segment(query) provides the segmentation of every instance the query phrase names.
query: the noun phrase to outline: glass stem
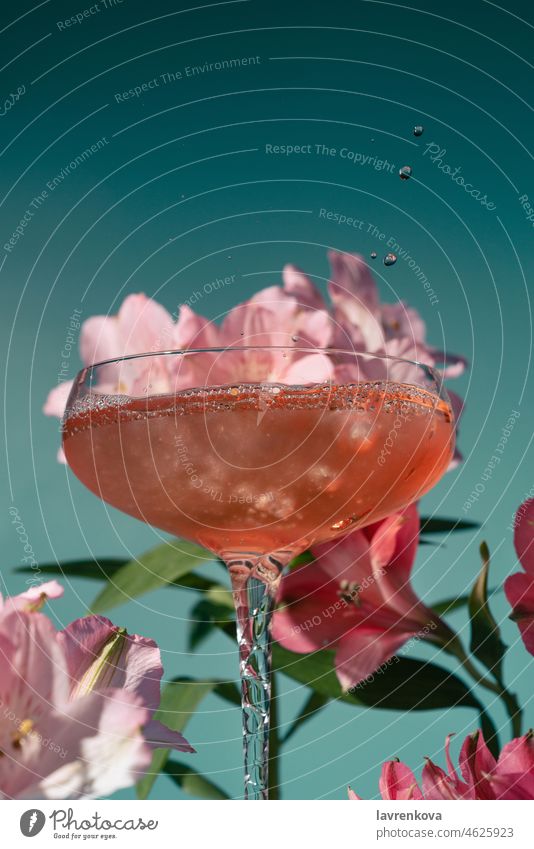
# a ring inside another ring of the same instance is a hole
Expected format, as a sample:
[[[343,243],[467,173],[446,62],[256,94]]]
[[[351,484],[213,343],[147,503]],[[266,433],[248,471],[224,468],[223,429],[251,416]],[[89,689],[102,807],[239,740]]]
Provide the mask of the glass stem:
[[[259,558],[253,557],[227,560],[231,579],[237,622],[237,636],[239,649],[242,704],[245,782],[244,795],[249,800],[268,800],[268,780],[271,680],[271,620],[277,591],[285,559],[279,560],[274,554]]]

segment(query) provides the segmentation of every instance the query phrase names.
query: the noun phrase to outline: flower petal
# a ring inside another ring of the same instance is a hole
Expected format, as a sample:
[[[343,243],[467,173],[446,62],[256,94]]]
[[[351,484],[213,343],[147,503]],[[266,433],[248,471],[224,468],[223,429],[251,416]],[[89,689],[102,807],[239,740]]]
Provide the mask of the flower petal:
[[[80,334],[80,355],[84,365],[92,365],[98,362],[123,356],[125,355],[118,327],[117,316],[92,316],[83,322]]]
[[[57,642],[57,631],[46,616],[37,612],[29,613],[15,609],[3,612],[0,620],[1,632],[5,637],[5,645],[0,657],[0,704],[8,705],[21,720],[37,718],[51,706],[67,700],[69,691],[67,666],[62,649]]]
[[[473,734],[468,736],[464,742],[460,754],[459,760],[461,773],[473,797],[477,799],[491,799],[495,798],[487,777],[495,770],[496,762],[485,743],[482,731],[478,730]]]
[[[413,632],[392,631],[388,632],[376,629],[371,629],[361,626],[357,626],[341,639],[335,658],[336,674],[345,692],[374,674],[382,665],[387,663],[401,646],[412,636]]]
[[[440,767],[436,765],[428,758],[422,772],[422,782],[424,798],[428,800],[457,800],[465,797],[459,791],[456,783]]]
[[[143,733],[146,741],[154,748],[172,748],[179,751],[185,752],[194,753],[195,749],[190,745],[180,732],[172,730],[157,720],[151,720],[143,726]]]
[[[526,649],[534,656],[534,577],[530,574],[516,573],[505,578],[504,587],[506,596],[513,609],[511,617],[517,624]]]
[[[379,786],[381,794],[383,800],[421,800],[423,796],[412,771],[400,761],[389,761],[384,763],[379,781]]]
[[[494,775],[504,775],[517,773],[530,774],[534,772],[534,733],[531,731],[519,738],[515,738],[504,746],[500,753]]]
[[[332,270],[332,280],[328,285],[329,294],[334,305],[334,317],[343,324],[345,330],[355,329],[362,337],[367,350],[375,351],[384,346],[385,339],[380,318],[379,303],[376,285],[369,269],[363,257],[350,254],[331,251],[329,257]],[[355,344],[360,343],[356,335]]]
[[[325,303],[323,298],[319,291],[308,276],[296,266],[292,264],[286,264],[283,269],[282,274],[285,291],[296,299],[300,307],[305,307],[314,310],[325,310]]]
[[[319,383],[325,381],[331,380],[333,373],[333,365],[330,357],[320,353],[303,356],[296,360],[288,367],[283,376],[285,382],[292,384],[303,385],[310,383]]]
[[[27,776],[33,766],[33,781],[15,794],[19,798],[79,799],[106,796],[119,789],[133,785],[145,772],[151,761],[152,751],[139,730],[147,719],[147,713],[133,694],[110,690],[105,693],[94,692],[51,713],[39,732],[48,745],[42,745],[39,758],[36,763],[26,765]]]
[[[218,328],[215,324],[204,317],[196,313],[186,304],[180,307],[178,320],[174,329],[174,344],[178,349],[195,348],[201,348],[218,347],[220,343]]]
[[[44,604],[49,599],[53,599],[61,597],[64,593],[64,589],[57,581],[53,580],[45,583],[35,585],[26,591],[16,596],[7,598],[3,608],[0,600],[0,609],[7,613],[10,610],[17,610],[25,612],[37,612]]]
[[[419,599],[413,590],[410,581],[411,572],[416,555],[419,541],[419,517],[416,505],[411,505],[401,513],[393,515],[367,529],[366,533],[370,536],[370,553],[375,584],[380,593],[382,604],[399,618],[404,617],[416,625],[427,625],[433,618],[431,612]]]
[[[118,688],[137,695],[144,706],[153,712],[159,706],[160,696],[160,682],[163,672],[159,648],[154,641],[140,636],[124,633],[116,651],[106,659],[106,669],[98,677],[97,689],[102,690],[109,687]],[[88,676],[95,678],[97,668],[106,648],[120,631],[110,620],[100,616],[89,616],[72,622],[66,629],[58,634],[58,640],[64,649],[71,678],[73,695],[77,692]]]
[[[68,398],[74,381],[64,381],[60,383],[50,391],[43,407],[43,411],[45,415],[61,418],[64,414]]]
[[[520,506],[515,517],[514,544],[518,557],[525,571],[534,577],[534,499],[529,499]]]
[[[426,334],[426,327],[424,321],[416,310],[410,307],[401,300],[393,304],[382,304],[381,308],[383,325],[386,337],[389,339],[403,337],[410,339],[416,346],[418,342],[424,346]]]
[[[314,561],[296,568],[283,577],[278,600],[284,604],[276,610],[273,619],[273,638],[283,646],[298,653],[304,653],[320,649],[327,645],[332,646],[354,624],[354,617],[350,606],[343,602],[338,595],[338,583]]]
[[[127,296],[121,306],[117,317],[118,327],[122,349],[122,353],[113,355],[116,356],[162,351],[168,348],[173,338],[174,332],[174,326],[172,318],[168,311],[156,301],[141,293]]]

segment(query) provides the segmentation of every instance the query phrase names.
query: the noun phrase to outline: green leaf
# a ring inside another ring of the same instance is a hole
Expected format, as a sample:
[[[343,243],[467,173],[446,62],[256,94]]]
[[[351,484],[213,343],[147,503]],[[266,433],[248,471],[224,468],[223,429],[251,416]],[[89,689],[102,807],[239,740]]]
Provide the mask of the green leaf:
[[[233,682],[218,682],[214,688],[214,693],[228,702],[240,708],[241,708],[241,694],[237,685]]]
[[[324,695],[312,690],[301,709],[299,713],[284,736],[281,738],[280,743],[285,744],[304,723],[315,716],[328,702],[329,698]]]
[[[451,597],[431,604],[431,608],[440,615],[443,615],[468,606],[469,602],[469,595],[461,595],[463,596]],[[489,591],[490,596],[501,591],[499,588],[495,588]]]
[[[425,534],[453,532],[463,530],[473,530],[479,528],[480,524],[472,521],[449,518],[429,517],[421,517],[420,522],[420,533]]]
[[[483,733],[484,739],[490,751],[497,761],[501,748],[497,730],[490,717],[482,707],[480,710],[480,726]]]
[[[191,612],[190,619],[191,624],[189,633],[188,646],[188,651],[195,651],[198,647],[210,634],[214,628],[234,620],[227,606],[223,604],[217,604],[207,599],[202,599],[193,608]]]
[[[230,588],[217,583],[213,583],[206,589],[205,598],[215,605],[235,613],[233,595]]]
[[[487,584],[490,561],[490,555],[486,542],[481,542],[480,551],[483,565],[480,573],[473,586],[469,599],[469,609],[471,624],[471,636],[470,649],[472,653],[486,668],[492,672],[498,681],[502,681],[502,663],[506,647],[501,639],[499,627],[490,610],[488,599]]]
[[[464,596],[451,597],[432,604],[431,605],[432,610],[441,615],[449,613],[467,606],[469,599],[469,595],[462,595]]]
[[[99,560],[89,561],[82,560],[78,561],[68,561],[60,564],[54,563],[40,564],[39,568],[42,573],[63,577],[96,580],[109,579],[115,575],[118,570],[130,562],[124,559],[116,558],[104,558]],[[189,573],[169,583],[174,587],[197,590],[208,594],[211,590],[231,592],[220,585],[199,575]],[[18,574],[34,574],[34,569],[24,565],[13,570]]]
[[[226,800],[230,798],[216,785],[198,772],[187,765],[173,760],[168,762],[163,770],[182,790],[190,795],[201,799],[216,800]]]
[[[183,588],[197,590],[207,595],[214,589],[220,587],[221,591],[224,588],[210,580],[194,573],[189,573],[171,582],[171,585],[178,588]]]
[[[202,700],[214,687],[213,682],[204,682],[200,683],[188,679],[180,681],[173,681],[167,684],[162,692],[160,707],[154,717],[173,730],[183,731],[189,720]],[[137,797],[141,799],[147,798],[160,771],[164,768],[170,753],[170,749],[157,749],[153,755],[151,764],[145,776],[140,780],[136,786]]]
[[[349,692],[343,692],[336,674],[334,664],[335,651],[322,650],[305,654],[294,653],[273,642],[273,670],[284,674],[329,699],[334,699],[349,704],[396,710],[426,710],[457,706],[472,707],[483,712],[483,707],[469,687],[458,677],[438,665],[425,661],[395,656],[374,673],[370,682],[355,687]],[[220,627],[229,637],[233,637],[233,622]]]
[[[146,552],[138,558],[127,563],[119,569],[93,602],[92,609],[93,613],[101,613],[157,588],[175,581],[205,562],[213,560],[213,556],[204,549],[194,544],[180,540],[172,540]]]
[[[170,682],[163,689],[159,708],[154,717],[173,730],[182,732],[203,698],[215,688],[217,682],[201,682],[190,679],[178,679]],[[170,753],[170,749],[157,749],[153,755],[151,764],[147,773],[136,785],[137,797],[141,799],[147,798],[158,775],[165,765]]]
[[[129,561],[119,558],[103,558],[99,560],[88,560],[68,561],[64,563],[53,563],[39,564],[39,571],[46,574],[77,578],[85,578],[102,580],[114,576],[120,568],[124,566]],[[16,573],[29,574],[36,572],[30,567],[25,566],[16,568]]]
[[[343,692],[334,669],[334,652],[324,650],[306,655],[295,654],[275,643],[273,653],[275,669],[308,686],[326,697],[355,705],[359,704],[383,709],[404,710],[426,710],[457,706],[468,706],[480,709],[480,704],[471,691],[461,680],[447,670],[432,663],[409,658],[394,657],[375,672],[370,681],[352,688],[350,692]]]

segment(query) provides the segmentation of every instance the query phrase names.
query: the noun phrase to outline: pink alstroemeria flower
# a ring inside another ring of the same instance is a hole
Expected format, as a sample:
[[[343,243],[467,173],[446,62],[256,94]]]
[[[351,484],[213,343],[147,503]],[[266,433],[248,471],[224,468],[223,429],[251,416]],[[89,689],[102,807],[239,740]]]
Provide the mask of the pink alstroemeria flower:
[[[435,613],[422,603],[411,587],[410,576],[419,540],[419,519],[416,505],[411,505],[403,511],[340,539],[312,547],[313,562],[300,565],[283,577],[278,598],[280,605],[274,616],[273,638],[293,652],[306,653],[326,648],[335,648],[336,673],[344,689],[349,689],[365,679],[393,656],[407,640],[415,636],[436,641],[446,636],[446,626]]]
[[[531,732],[504,745],[497,760],[491,754],[484,740],[482,731],[477,731],[465,739],[459,757],[460,778],[453,766],[449,751],[451,734],[445,742],[446,771],[436,765],[428,758],[422,772],[422,791],[411,769],[398,761],[388,761],[383,765],[379,786],[381,798],[385,800],[430,800],[437,801],[460,800],[521,800],[534,799],[534,738]],[[349,799],[360,799],[349,787]]]
[[[534,499],[529,499],[520,506],[515,517],[514,543],[517,555],[524,572],[510,575],[505,581],[504,587],[507,598],[513,609],[511,617],[518,625],[526,649],[534,656]]]
[[[152,719],[159,704],[159,689],[162,672],[159,649],[153,641],[136,635],[131,636],[102,617],[92,616],[72,622],[64,631],[58,632],[48,617],[38,611],[44,602],[61,594],[61,587],[54,581],[0,602],[0,798],[55,799],[97,798],[133,784],[147,771],[154,747],[173,747],[181,751],[194,751],[182,736]]]
[[[333,275],[328,287],[330,303],[326,301],[312,281],[293,264],[283,268],[283,285],[266,288],[230,310],[219,326],[196,313],[187,305],[181,307],[177,321],[158,303],[142,294],[127,296],[116,315],[92,317],[82,323],[80,335],[80,355],[84,365],[127,355],[174,349],[286,346],[295,349],[289,356],[267,351],[221,358],[215,354],[197,355],[191,358],[153,357],[108,366],[101,371],[99,388],[102,392],[128,394],[165,393],[198,386],[253,381],[301,383],[340,379],[385,379],[410,381],[414,373],[410,365],[378,360],[361,361],[358,370],[351,366],[355,361],[348,358],[344,365],[334,368],[332,358],[297,350],[301,348],[321,349],[334,347],[418,360],[438,369],[442,364],[445,377],[455,377],[463,371],[466,361],[454,355],[445,355],[427,345],[425,325],[416,311],[403,303],[381,304],[371,271],[362,257],[332,251],[329,255]],[[61,383],[49,393],[44,409],[46,415],[63,416],[72,381]],[[456,414],[461,410],[461,400],[452,397]]]
[[[39,611],[47,600],[61,597],[64,591],[63,588],[57,581],[53,580],[45,583],[33,585],[26,591],[15,596],[3,598],[0,593],[0,616],[12,611],[17,610],[24,612]]]

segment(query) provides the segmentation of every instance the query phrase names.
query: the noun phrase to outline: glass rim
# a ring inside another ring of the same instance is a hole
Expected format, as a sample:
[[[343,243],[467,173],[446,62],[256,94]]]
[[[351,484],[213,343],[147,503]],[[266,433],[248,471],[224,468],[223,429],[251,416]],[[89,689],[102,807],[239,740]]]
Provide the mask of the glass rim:
[[[437,383],[443,383],[443,377],[431,366],[426,363],[390,354],[383,354],[346,348],[331,347],[325,348],[302,346],[279,345],[275,346],[269,345],[251,345],[247,346],[225,346],[200,348],[168,349],[131,354],[105,359],[85,366],[77,372],[77,379],[91,370],[116,363],[153,357],[177,355],[184,356],[189,356],[197,354],[234,353],[252,351],[267,351],[278,352],[287,351],[311,354],[322,354],[326,355],[341,354],[402,363],[417,367],[430,373]]]

